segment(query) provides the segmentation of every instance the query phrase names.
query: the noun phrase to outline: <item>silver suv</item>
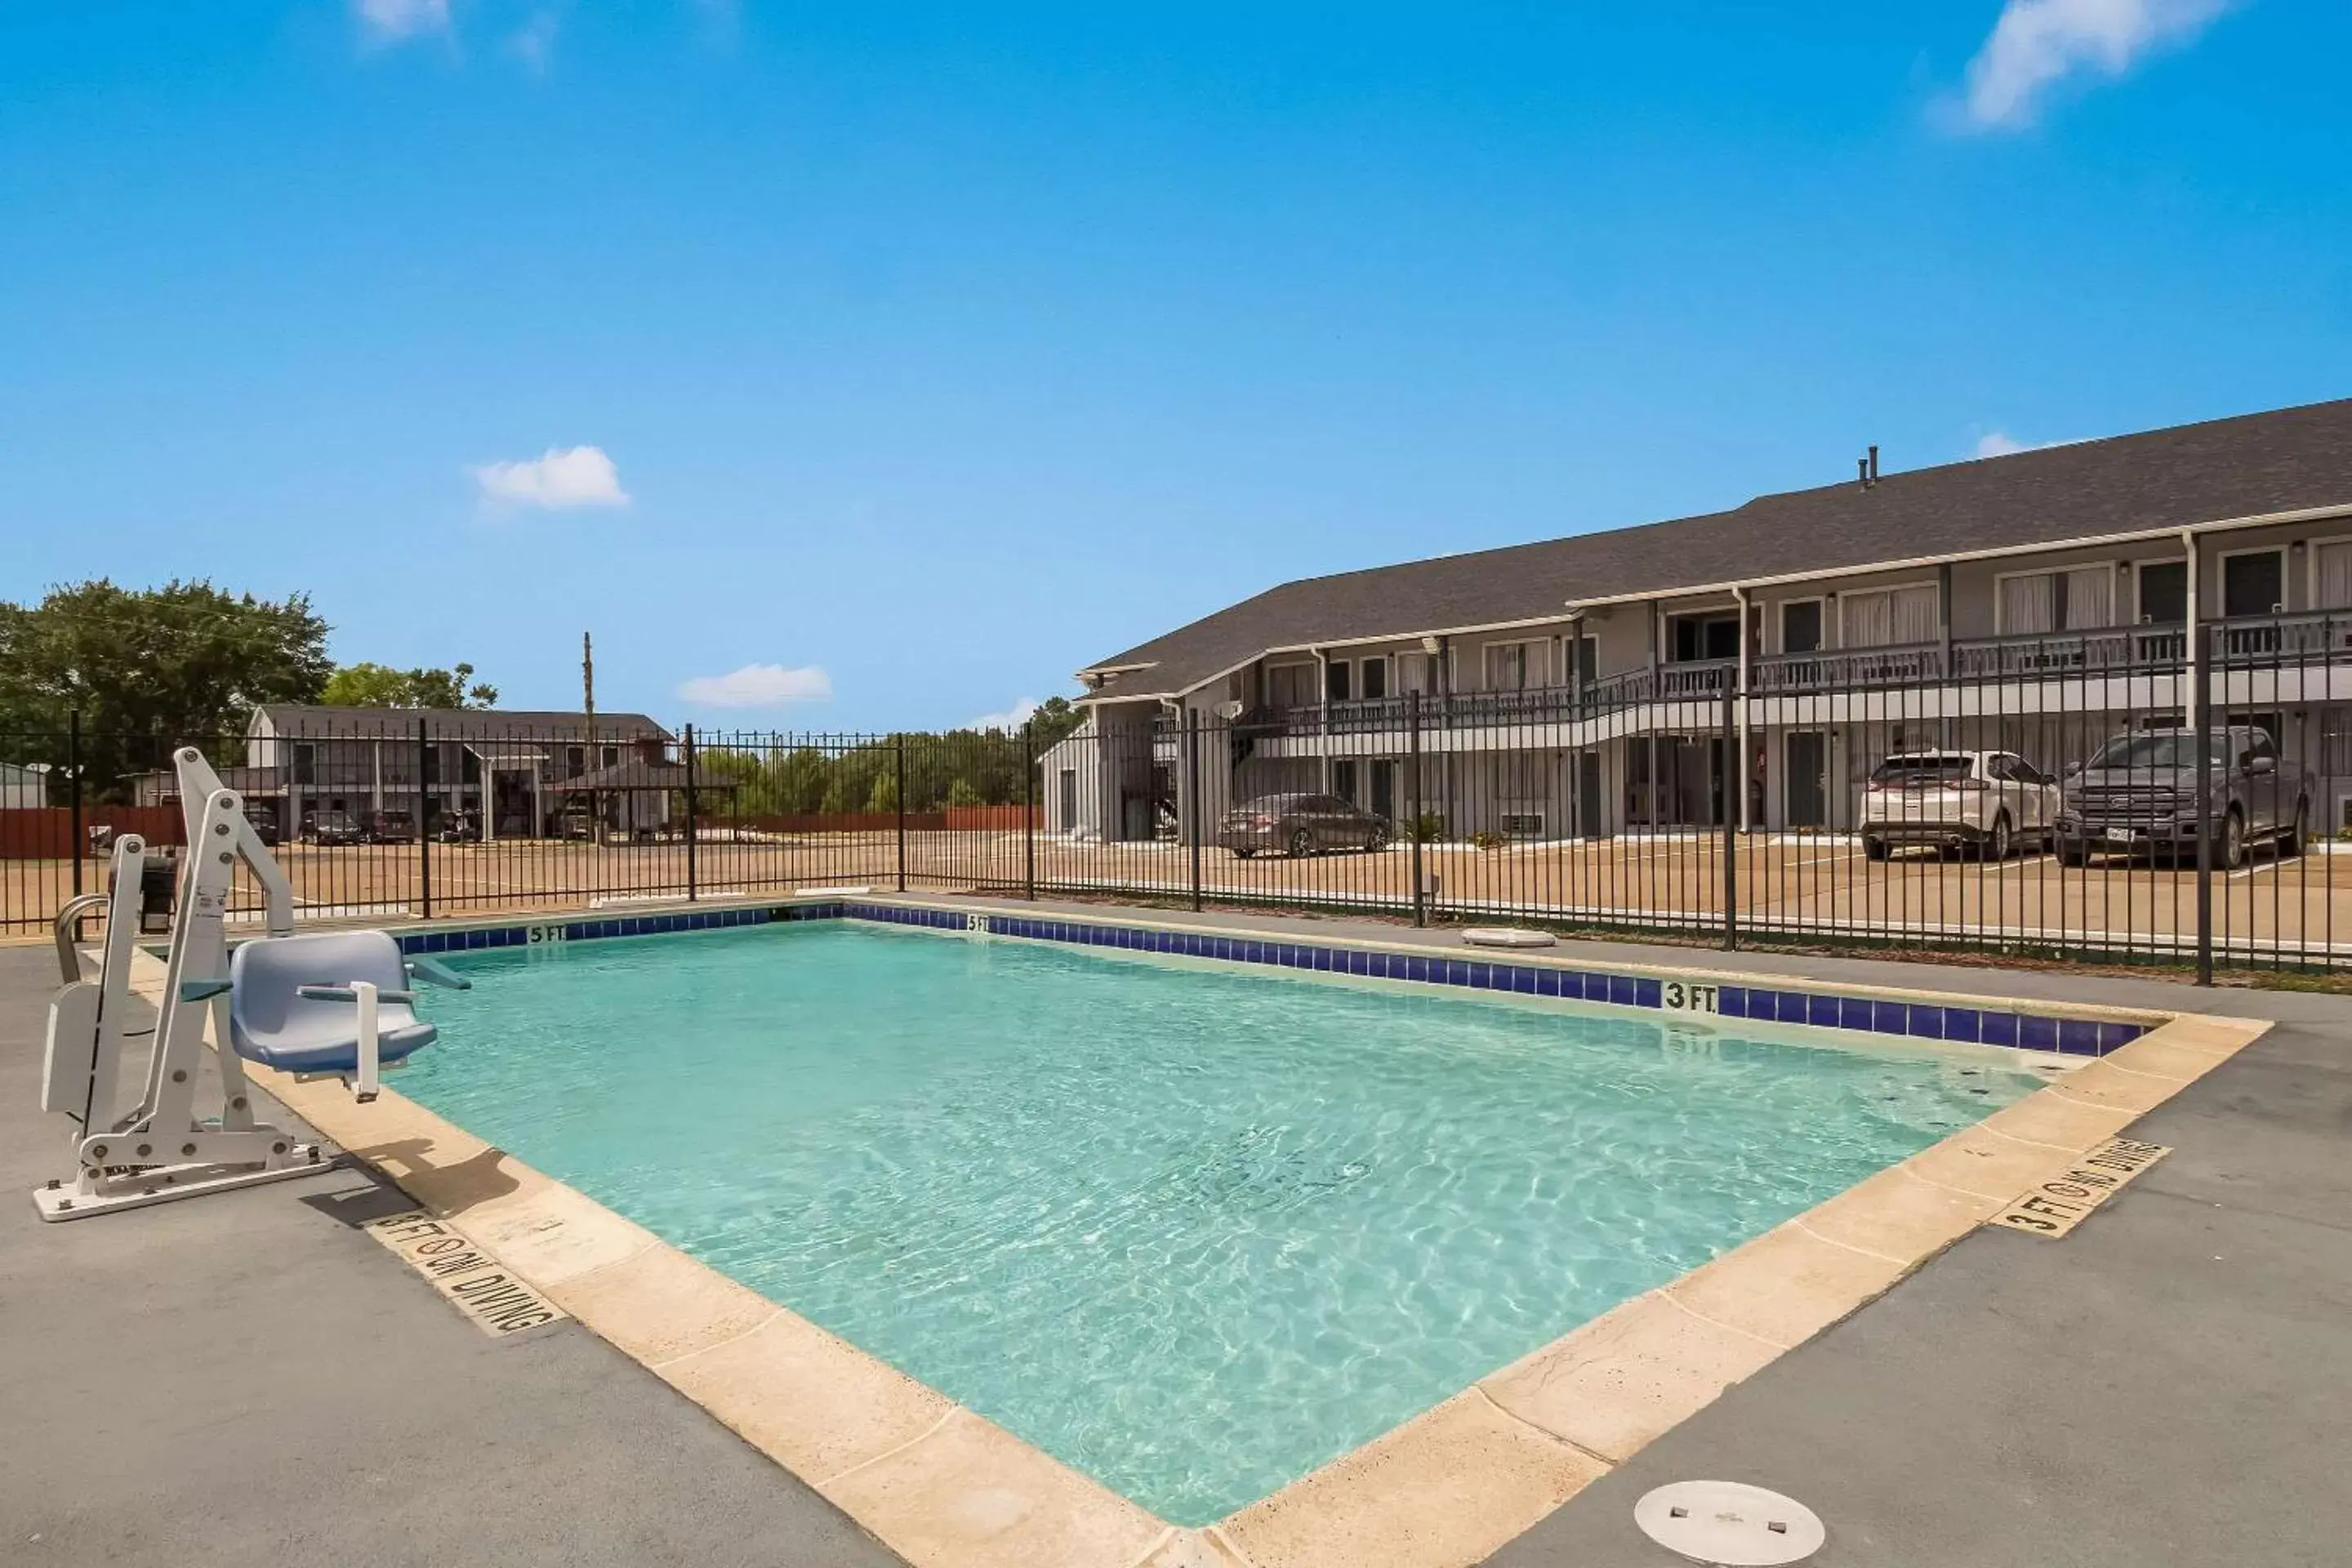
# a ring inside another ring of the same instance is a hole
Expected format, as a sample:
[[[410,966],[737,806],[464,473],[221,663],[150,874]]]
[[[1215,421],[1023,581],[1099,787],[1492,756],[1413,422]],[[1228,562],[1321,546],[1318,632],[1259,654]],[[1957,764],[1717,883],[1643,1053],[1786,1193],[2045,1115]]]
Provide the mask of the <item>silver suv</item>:
[[[1862,832],[1866,858],[1884,860],[1895,846],[1924,843],[1952,853],[1970,847],[1993,859],[2007,858],[2015,844],[2025,841],[2046,848],[2062,801],[2056,779],[2009,752],[1939,749],[1888,756],[1872,773],[1863,799]]]

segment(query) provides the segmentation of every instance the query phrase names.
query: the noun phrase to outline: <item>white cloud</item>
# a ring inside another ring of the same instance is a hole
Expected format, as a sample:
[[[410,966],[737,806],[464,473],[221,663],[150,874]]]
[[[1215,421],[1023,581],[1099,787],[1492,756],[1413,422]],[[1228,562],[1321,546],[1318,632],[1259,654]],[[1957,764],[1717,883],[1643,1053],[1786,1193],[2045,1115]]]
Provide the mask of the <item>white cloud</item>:
[[[976,731],[1016,731],[1034,714],[1040,705],[1037,700],[1030,698],[1019,698],[1005,711],[983,715],[969,721],[965,727]]]
[[[1979,459],[2000,457],[2074,444],[2081,437],[2036,442],[2021,441],[2002,431],[1991,430],[1980,436],[1971,456]]]
[[[2151,50],[2168,43],[2187,41],[2231,5],[2234,0],[2008,0],[1990,35],[1969,68],[1964,110],[1966,121],[1982,128],[2013,127],[2032,121],[2044,92],[2076,73],[2089,72],[2111,78],[2123,75]]]
[[[470,470],[486,501],[554,510],[597,506],[626,506],[632,499],[622,489],[614,461],[597,446],[581,446],[566,449],[551,448],[536,459],[495,462],[473,467]]]
[[[352,11],[364,31],[373,39],[383,42],[394,42],[433,32],[446,32],[451,25],[449,0],[353,0]]]
[[[829,700],[834,693],[827,672],[818,667],[787,668],[776,664],[754,663],[720,676],[698,677],[686,681],[678,688],[679,700],[697,706],[720,708],[761,708]]]
[[[542,9],[534,13],[526,24],[509,38],[509,47],[533,75],[543,74],[548,67],[559,28],[559,18],[552,10]]]

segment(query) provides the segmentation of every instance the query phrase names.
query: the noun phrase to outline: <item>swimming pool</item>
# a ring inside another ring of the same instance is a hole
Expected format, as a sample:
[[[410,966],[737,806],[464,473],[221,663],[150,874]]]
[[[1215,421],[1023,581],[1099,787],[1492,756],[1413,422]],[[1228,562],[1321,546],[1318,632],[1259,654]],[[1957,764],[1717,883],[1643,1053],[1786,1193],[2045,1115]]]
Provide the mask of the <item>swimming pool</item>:
[[[1173,1521],[1202,1524],[1257,1499],[1632,1296],[1667,1281],[2039,1086],[2007,1051],[1853,1035],[1834,1044],[1727,1017],[1706,1026],[1573,1003],[1471,998],[1382,984],[828,921],[467,954],[476,990],[431,996],[443,1043],[403,1076],[404,1092]]]

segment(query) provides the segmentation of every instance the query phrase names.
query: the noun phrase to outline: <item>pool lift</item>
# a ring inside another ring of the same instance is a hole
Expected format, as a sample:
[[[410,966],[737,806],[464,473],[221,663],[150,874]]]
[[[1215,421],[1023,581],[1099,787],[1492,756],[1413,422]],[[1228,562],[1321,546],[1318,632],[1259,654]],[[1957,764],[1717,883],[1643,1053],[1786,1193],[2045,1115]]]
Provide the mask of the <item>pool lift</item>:
[[[340,1078],[362,1103],[376,1099],[380,1075],[435,1039],[435,1026],[415,1016],[411,978],[463,989],[470,983],[427,958],[404,956],[393,936],[378,930],[293,935],[291,888],[242,809],[195,747],[173,754],[187,835],[161,1000],[152,1029],[135,1029],[130,972],[136,956],[144,840],[126,834],[114,842],[110,890],[71,900],[56,919],[58,950],[65,983],[49,1006],[41,1104],[79,1122],[77,1177],[47,1181],[33,1194],[41,1219],[66,1220],[307,1174],[326,1163],[320,1147],[254,1118],[243,1062],[257,1061],[304,1079]],[[265,896],[265,934],[229,949],[225,926],[238,861],[248,867]],[[216,1118],[198,1120],[194,1100],[208,1022],[215,1043],[222,1106]],[[72,936],[77,922],[102,906],[108,914],[97,979],[85,978]],[[142,1034],[151,1041],[136,1102],[126,1107],[121,1068]]]

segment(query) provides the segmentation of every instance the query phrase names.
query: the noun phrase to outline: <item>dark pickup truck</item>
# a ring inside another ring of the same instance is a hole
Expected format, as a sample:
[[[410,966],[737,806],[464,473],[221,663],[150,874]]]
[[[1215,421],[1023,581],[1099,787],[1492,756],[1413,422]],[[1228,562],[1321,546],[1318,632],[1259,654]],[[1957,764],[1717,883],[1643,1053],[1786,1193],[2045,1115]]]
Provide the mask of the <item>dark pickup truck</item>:
[[[2166,855],[2175,858],[2196,854],[2199,818],[2197,782],[2199,734],[2186,729],[2157,729],[2113,737],[2065,780],[2055,842],[2063,863],[2079,867],[2094,853]],[[2201,737],[2211,754],[2209,817],[2214,866],[2229,870],[2242,866],[2250,842],[2271,839],[2282,858],[2300,852],[2307,835],[2313,783],[2309,770],[2281,758],[2270,734],[2260,727],[2234,726]]]

